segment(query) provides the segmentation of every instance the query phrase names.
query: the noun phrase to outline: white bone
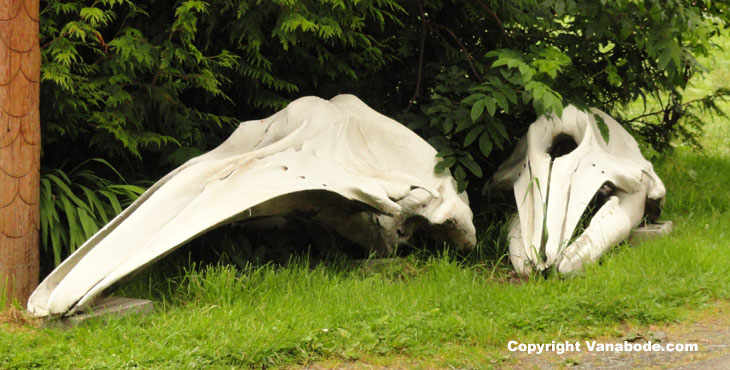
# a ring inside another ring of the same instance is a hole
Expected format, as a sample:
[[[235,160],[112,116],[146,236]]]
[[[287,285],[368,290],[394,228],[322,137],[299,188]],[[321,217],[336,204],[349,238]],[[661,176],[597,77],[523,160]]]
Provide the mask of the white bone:
[[[161,179],[118,216],[91,238],[47,277],[28,300],[28,311],[35,316],[70,314],[85,307],[115,283],[147,266],[192,238],[222,224],[249,218],[305,212],[346,237],[366,247],[382,252],[409,238],[413,227],[412,218],[424,220],[461,247],[472,247],[476,242],[472,216],[465,193],[457,194],[454,180],[447,171],[437,175],[433,169],[437,161],[435,149],[401,124],[374,111],[354,96],[340,95],[328,101],[313,97],[301,98],[267,119],[242,123],[229,139],[212,151],[190,160]]]
[[[503,163],[493,177],[491,186],[505,190],[513,188],[518,208],[518,219],[513,221],[510,228],[510,256],[512,264],[519,273],[526,274],[535,269],[542,271],[554,265],[562,274],[579,270],[585,262],[595,261],[612,246],[620,243],[643,218],[647,200],[662,204],[665,194],[665,188],[650,163],[642,157],[638,145],[631,135],[609,116],[597,109],[585,113],[572,106],[567,106],[560,117],[541,118],[531,125],[525,137],[520,140],[511,156]],[[571,243],[575,230],[589,203],[607,182],[616,191],[597,212],[584,232]],[[578,145],[567,154],[554,157],[550,154],[568,136]],[[608,143],[603,139],[595,117],[600,117],[608,128],[609,138]]]

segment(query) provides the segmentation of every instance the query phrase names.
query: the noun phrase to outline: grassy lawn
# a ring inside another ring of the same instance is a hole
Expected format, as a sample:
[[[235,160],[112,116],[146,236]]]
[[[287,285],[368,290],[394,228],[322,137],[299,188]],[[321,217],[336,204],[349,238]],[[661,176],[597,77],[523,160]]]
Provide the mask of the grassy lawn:
[[[155,314],[93,320],[68,331],[38,328],[31,322],[14,322],[8,313],[0,319],[0,368],[54,367],[69,368],[168,368],[301,366],[312,362],[335,367],[357,360],[385,366],[429,367],[486,367],[511,362],[505,357],[507,341],[515,339],[521,342],[582,339],[608,335],[622,335],[619,325],[669,322],[684,319],[692,311],[706,309],[730,297],[730,123],[720,119],[706,127],[703,154],[679,145],[674,155],[654,162],[669,192],[663,218],[674,221],[673,234],[635,247],[622,245],[578,276],[569,278],[514,279],[505,269],[459,260],[447,253],[430,257],[410,257],[401,262],[380,268],[350,267],[343,263],[320,264],[311,269],[306,261],[294,261],[284,267],[267,266],[240,271],[228,265],[185,269],[168,281],[152,274],[140,277],[122,291],[126,295],[155,299]],[[714,72],[692,84],[697,94],[730,84],[730,57],[706,60]]]

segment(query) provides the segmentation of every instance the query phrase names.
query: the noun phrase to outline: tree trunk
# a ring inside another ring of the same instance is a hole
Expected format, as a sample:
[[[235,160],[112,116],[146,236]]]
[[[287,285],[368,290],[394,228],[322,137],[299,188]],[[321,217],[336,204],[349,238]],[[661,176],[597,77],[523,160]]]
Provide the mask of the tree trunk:
[[[4,300],[3,295],[10,300],[17,299],[24,307],[30,294],[38,283],[39,265],[39,183],[40,149],[39,97],[40,57],[38,12],[39,0],[0,0],[0,289],[0,303]]]

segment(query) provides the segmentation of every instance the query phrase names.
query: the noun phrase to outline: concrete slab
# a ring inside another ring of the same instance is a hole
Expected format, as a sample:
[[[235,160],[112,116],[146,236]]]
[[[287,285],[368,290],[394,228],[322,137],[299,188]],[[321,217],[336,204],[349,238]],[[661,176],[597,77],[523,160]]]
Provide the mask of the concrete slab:
[[[628,239],[628,242],[633,245],[637,245],[648,240],[655,239],[655,238],[669,234],[672,230],[673,226],[672,221],[661,221],[654,224],[645,224],[638,227],[632,230]]]
[[[147,314],[154,311],[153,303],[149,300],[110,296],[105,298],[93,306],[81,313],[67,317],[48,319],[43,324],[44,327],[53,328],[71,328],[89,319],[99,317],[114,315],[122,315],[135,313],[142,314]]]

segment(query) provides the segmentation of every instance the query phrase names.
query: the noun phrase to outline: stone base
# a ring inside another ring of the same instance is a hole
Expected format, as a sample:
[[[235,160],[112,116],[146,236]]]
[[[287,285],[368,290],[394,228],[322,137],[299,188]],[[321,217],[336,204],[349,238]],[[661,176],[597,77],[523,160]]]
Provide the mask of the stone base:
[[[57,328],[70,328],[79,324],[88,319],[113,315],[122,315],[135,313],[144,314],[152,313],[154,309],[152,301],[148,300],[127,298],[123,297],[115,297],[111,296],[105,298],[93,306],[88,308],[82,313],[66,317],[51,319],[46,320],[43,324],[44,327]]]
[[[671,221],[661,221],[654,224],[647,224],[641,225],[631,231],[628,241],[631,244],[636,245],[649,240],[662,236],[669,234],[672,230],[673,225]]]

